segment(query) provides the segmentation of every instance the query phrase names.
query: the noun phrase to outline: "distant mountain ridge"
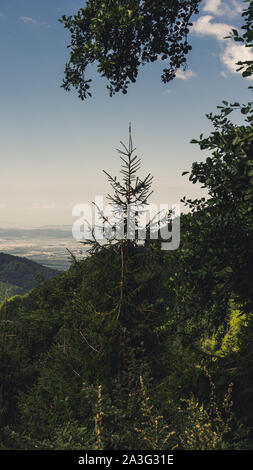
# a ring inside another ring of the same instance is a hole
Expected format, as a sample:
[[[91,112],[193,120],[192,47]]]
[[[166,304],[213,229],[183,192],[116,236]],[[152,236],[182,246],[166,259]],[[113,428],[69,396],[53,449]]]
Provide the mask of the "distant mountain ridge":
[[[26,258],[11,255],[4,253],[0,253],[0,302],[2,302],[6,297],[9,298],[14,295],[22,295],[28,292],[39,284],[39,276],[46,280],[55,277],[61,273],[57,270],[48,268]]]

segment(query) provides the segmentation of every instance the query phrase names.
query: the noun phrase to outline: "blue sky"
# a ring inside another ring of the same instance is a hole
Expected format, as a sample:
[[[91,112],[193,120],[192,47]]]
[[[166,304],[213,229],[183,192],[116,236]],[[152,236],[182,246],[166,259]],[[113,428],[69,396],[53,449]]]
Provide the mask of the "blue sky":
[[[0,142],[1,160],[0,185],[0,226],[11,224],[22,226],[73,223],[72,208],[74,204],[93,201],[96,195],[106,194],[109,188],[101,169],[116,175],[119,165],[119,159],[115,150],[120,140],[127,141],[128,121],[132,122],[134,142],[143,164],[143,175],[150,171],[154,176],[154,192],[151,202],[173,204],[178,202],[182,196],[200,196],[201,191],[180,174],[189,169],[193,161],[203,159],[204,155],[189,140],[211,130],[205,114],[215,109],[223,99],[246,102],[251,98],[248,89],[249,82],[235,72],[235,61],[248,56],[249,50],[229,40],[223,39],[232,26],[238,27],[241,23],[240,11],[244,5],[242,1],[232,0],[203,0],[200,14],[195,18],[190,38],[193,49],[188,58],[188,69],[186,73],[180,71],[177,78],[171,83],[163,85],[160,78],[164,63],[158,62],[142,69],[137,83],[131,86],[127,95],[108,96],[105,82],[94,74],[93,97],[82,103],[74,92],[66,93],[60,86],[68,53],[66,47],[69,41],[68,31],[56,20],[63,15],[75,13],[86,2],[79,0],[0,0],[0,120],[1,138]]]

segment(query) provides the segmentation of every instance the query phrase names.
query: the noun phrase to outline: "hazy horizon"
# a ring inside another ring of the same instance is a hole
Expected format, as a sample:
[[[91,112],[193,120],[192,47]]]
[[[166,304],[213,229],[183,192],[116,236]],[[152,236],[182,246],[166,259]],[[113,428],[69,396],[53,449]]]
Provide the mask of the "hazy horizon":
[[[60,270],[68,268],[70,264],[70,251],[78,258],[82,257],[85,252],[84,246],[80,243],[74,240],[72,236],[71,226],[24,228],[13,227],[5,228],[0,226],[0,252],[16,256],[24,257],[33,261],[35,261],[47,267],[58,269]]]

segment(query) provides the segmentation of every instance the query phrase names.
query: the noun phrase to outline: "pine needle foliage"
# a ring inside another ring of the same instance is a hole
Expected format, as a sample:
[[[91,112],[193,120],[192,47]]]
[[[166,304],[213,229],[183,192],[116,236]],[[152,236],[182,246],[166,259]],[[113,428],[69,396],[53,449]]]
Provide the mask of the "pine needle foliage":
[[[128,245],[135,245],[138,240],[138,230],[140,230],[140,220],[141,216],[149,202],[149,198],[153,192],[151,188],[153,181],[153,176],[149,173],[142,179],[138,174],[141,167],[141,160],[135,153],[136,149],[133,145],[131,123],[129,125],[129,131],[128,146],[121,141],[122,149],[117,149],[122,163],[120,170],[121,179],[108,173],[107,171],[103,170],[113,191],[112,193],[106,196],[112,211],[112,217],[106,216],[102,210],[94,203],[93,203],[97,210],[103,227],[98,227],[105,238],[101,244],[95,234],[95,227],[91,227],[92,240],[85,241],[84,244],[89,246],[88,253],[93,253],[107,247],[113,243],[119,244],[122,248],[122,241]],[[148,222],[143,228],[147,233]],[[110,235],[108,236],[107,226],[110,230]]]
[[[123,208],[125,214],[129,204],[138,205],[144,205],[148,204],[148,198],[154,192],[150,190],[153,178],[149,173],[142,181],[137,175],[137,173],[140,169],[142,160],[135,155],[135,149],[133,146],[131,127],[131,122],[129,125],[129,137],[128,148],[122,141],[121,144],[124,150],[117,149],[120,155],[122,162],[120,173],[123,175],[122,181],[117,180],[117,177],[112,177],[107,171],[103,170],[107,176],[110,184],[114,191],[114,196],[108,195],[108,198],[112,204],[116,209]]]

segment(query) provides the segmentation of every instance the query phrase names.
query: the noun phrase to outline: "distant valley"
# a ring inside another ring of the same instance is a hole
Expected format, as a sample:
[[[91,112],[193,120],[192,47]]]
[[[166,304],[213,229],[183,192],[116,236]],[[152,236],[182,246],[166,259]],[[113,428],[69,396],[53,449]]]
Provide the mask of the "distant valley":
[[[72,236],[71,226],[47,226],[49,227],[31,228],[0,227],[0,252],[16,256],[25,257],[30,260],[38,263],[49,268],[60,270],[65,270],[69,268],[70,264],[70,255],[68,249],[77,257],[82,257],[85,252],[82,245],[74,240]]]
[[[72,236],[71,226],[65,226],[59,227],[50,226],[46,227],[30,228],[6,227],[0,227],[0,304],[6,297],[9,298],[15,295],[22,295],[38,285],[38,275],[42,275],[46,279],[57,276],[60,271],[66,270],[70,267],[71,259],[70,251],[77,258],[83,257],[85,253],[81,244],[75,241]]]
[[[38,285],[41,279],[48,280],[59,275],[59,271],[48,268],[25,258],[18,257],[3,253],[0,253],[0,303],[4,300],[16,295],[22,295],[29,291]]]

